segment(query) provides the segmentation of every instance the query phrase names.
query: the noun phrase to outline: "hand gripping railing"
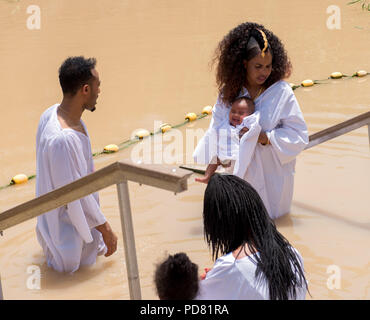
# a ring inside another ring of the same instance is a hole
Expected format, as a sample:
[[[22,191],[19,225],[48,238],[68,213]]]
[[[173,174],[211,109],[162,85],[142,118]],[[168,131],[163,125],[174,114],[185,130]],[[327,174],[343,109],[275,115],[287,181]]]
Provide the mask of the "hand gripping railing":
[[[74,201],[114,184],[116,184],[117,188],[122,230],[128,279],[130,298],[136,300],[141,299],[141,293],[134,235],[127,180],[171,191],[175,193],[181,192],[187,190],[187,180],[192,173],[174,166],[168,166],[152,164],[137,164],[128,160],[124,161],[116,162],[93,173],[62,187],[6,211],[0,214],[0,230],[2,231],[25,221]],[[2,296],[1,280],[0,281],[0,300]]]

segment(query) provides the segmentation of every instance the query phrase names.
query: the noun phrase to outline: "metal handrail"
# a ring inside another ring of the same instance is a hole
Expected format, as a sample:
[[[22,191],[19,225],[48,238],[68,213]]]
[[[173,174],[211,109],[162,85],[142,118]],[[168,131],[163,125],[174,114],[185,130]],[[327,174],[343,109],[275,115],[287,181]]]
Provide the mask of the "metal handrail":
[[[178,193],[187,190],[187,180],[192,173],[187,170],[172,166],[167,166],[156,164],[138,164],[126,159],[125,161],[116,162],[97,171],[73,182],[41,196],[10,209],[0,214],[0,230],[4,230],[49,211],[55,209],[93,193],[114,184],[117,185],[122,231],[130,295],[130,299],[141,299],[141,293],[136,253],[134,233],[128,187],[128,180]],[[0,300],[2,297],[1,279],[0,281]]]
[[[370,144],[370,111],[360,115],[328,128],[320,131],[316,133],[309,136],[309,143],[306,147],[305,150],[329,140],[349,132],[359,128],[363,126],[368,125],[369,142]]]

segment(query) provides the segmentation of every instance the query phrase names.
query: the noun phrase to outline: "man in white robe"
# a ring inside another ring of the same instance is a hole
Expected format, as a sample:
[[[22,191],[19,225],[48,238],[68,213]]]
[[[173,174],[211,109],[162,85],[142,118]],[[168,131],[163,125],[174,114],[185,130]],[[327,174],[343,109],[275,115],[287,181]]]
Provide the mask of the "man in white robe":
[[[93,172],[94,167],[89,136],[85,125],[81,119],[82,113],[86,109],[94,112],[100,84],[99,75],[95,69],[96,59],[85,59],[81,57],[71,57],[64,62],[59,71],[59,78],[63,93],[63,100],[61,104],[56,104],[47,109],[41,116],[38,128],[36,140],[37,173],[36,178],[36,196],[40,196],[74,181]],[[117,238],[100,210],[98,193],[94,193],[56,209],[38,216],[36,230],[38,240],[43,249],[48,265],[59,272],[75,272],[81,266],[94,264],[98,255],[109,256],[115,252],[117,247]]]
[[[254,100],[260,130],[267,135],[268,144],[264,145],[258,142],[255,135],[249,137],[248,133],[240,140],[239,156],[235,164],[233,173],[247,181],[256,189],[262,199],[271,218],[275,219],[289,212],[293,195],[294,175],[296,157],[305,147],[308,143],[308,131],[300,107],[290,86],[287,82],[280,80],[272,85]],[[209,138],[219,131],[228,115],[230,106],[224,104],[219,96],[212,113],[213,116],[208,130],[197,146],[193,155],[196,162],[209,164],[208,160],[217,155],[217,149],[213,145],[214,138]],[[250,96],[246,88],[242,88],[239,96]]]

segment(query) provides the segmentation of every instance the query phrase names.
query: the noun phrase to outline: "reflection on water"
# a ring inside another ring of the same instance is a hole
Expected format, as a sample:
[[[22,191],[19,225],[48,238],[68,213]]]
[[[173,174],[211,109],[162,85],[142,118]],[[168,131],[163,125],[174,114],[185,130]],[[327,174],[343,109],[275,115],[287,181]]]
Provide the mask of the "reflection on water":
[[[299,5],[293,0],[281,2],[270,0],[259,2],[208,0],[173,1],[168,0],[146,1],[97,1],[77,0],[54,1],[38,0],[33,3],[41,8],[41,30],[28,30],[26,26],[28,1],[0,1],[0,59],[2,98],[2,124],[0,128],[0,185],[7,184],[12,176],[21,172],[30,175],[35,173],[35,137],[38,120],[43,110],[62,99],[56,72],[61,62],[70,55],[96,56],[102,84],[96,112],[83,115],[91,136],[93,151],[100,151],[106,144],[123,142],[136,128],[146,128],[152,132],[155,120],[174,124],[182,122],[187,112],[199,113],[203,107],[214,103],[217,93],[209,63],[218,42],[228,30],[247,19],[260,22],[277,34],[285,44],[294,67],[290,82],[299,83],[305,79],[324,79],[334,71],[351,74],[360,69],[370,70],[368,56],[364,53],[369,51],[369,14],[356,7],[341,4],[341,30],[328,30],[326,26],[328,0]],[[369,299],[369,215],[370,165],[368,130],[364,127],[303,152],[297,160],[294,200],[290,214],[276,221],[277,227],[303,256],[312,299]],[[129,299],[125,262],[116,191],[113,186],[100,191],[102,209],[119,237],[118,252],[109,258],[99,257],[96,266],[82,269],[72,275],[60,274],[48,268],[35,235],[36,218],[6,230],[0,241],[0,266],[4,297],[8,299]],[[204,186],[195,182],[194,175],[189,179],[188,190],[175,196],[169,192],[129,183],[143,299],[156,299],[153,283],[154,266],[167,254],[183,251],[202,269],[213,264],[203,236],[202,214]],[[365,112],[369,111],[369,77],[335,80],[309,88],[300,88],[295,91],[311,134]],[[0,190],[0,212],[34,198],[35,183],[31,180],[28,184]],[[27,290],[27,266],[39,265],[41,273],[41,290]],[[97,169],[130,156],[130,148],[118,153],[94,158]],[[332,290],[327,286],[329,266],[338,266],[341,273],[341,288]],[[189,127],[206,130],[210,122],[208,117],[179,129],[184,136]],[[188,155],[184,149],[180,154],[185,162]]]

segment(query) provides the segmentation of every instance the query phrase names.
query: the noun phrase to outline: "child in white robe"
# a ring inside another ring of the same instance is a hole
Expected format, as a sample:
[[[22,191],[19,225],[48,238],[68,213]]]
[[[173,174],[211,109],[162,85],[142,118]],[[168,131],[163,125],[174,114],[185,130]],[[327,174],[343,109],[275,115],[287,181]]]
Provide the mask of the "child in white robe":
[[[162,300],[193,300],[197,294],[199,289],[198,266],[192,262],[186,254],[181,252],[174,255],[169,255],[164,261],[157,265],[154,280],[158,296]]]

